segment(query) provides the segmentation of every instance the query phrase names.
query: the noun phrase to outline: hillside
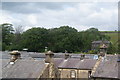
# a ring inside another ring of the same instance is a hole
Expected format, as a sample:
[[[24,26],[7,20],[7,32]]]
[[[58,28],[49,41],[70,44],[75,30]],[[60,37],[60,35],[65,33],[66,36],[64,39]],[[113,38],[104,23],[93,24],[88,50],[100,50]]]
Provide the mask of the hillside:
[[[110,40],[116,47],[118,43],[118,32],[114,31],[101,31],[101,33],[106,35],[110,37]]]

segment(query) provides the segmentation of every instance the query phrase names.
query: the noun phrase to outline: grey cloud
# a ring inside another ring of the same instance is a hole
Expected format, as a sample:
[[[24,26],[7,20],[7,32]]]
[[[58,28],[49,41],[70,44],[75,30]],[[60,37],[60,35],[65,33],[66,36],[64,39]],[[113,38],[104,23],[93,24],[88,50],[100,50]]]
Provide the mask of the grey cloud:
[[[77,3],[66,2],[62,2],[58,3],[54,2],[3,2],[2,4],[2,8],[3,10],[7,10],[12,12],[21,13],[25,13],[23,14],[28,13],[40,13],[42,9],[43,10],[45,9],[56,10],[62,10],[67,7],[72,6],[73,6]]]
[[[82,30],[90,28],[90,26],[93,26],[101,30],[114,30],[117,28],[115,27],[109,27],[112,26],[116,26],[117,22],[117,16],[114,12],[113,10],[117,8],[117,3],[67,3],[63,2],[59,3],[51,2],[44,2],[46,3],[41,2],[33,3],[27,2],[21,3],[23,2],[16,3],[10,2],[12,3],[5,2],[7,3],[3,3],[3,10],[7,11],[8,15],[14,19],[10,21],[15,25],[19,25],[21,24],[25,26],[38,26],[48,28],[58,27],[64,25],[68,25],[74,27],[79,30]],[[103,12],[107,10],[108,10],[109,13],[107,14]],[[94,13],[99,14],[100,14],[100,16],[98,15],[93,15]],[[110,13],[112,16],[111,18],[109,15]],[[32,21],[33,23],[35,19],[35,23],[32,24]],[[90,17],[92,14],[93,16],[94,17]],[[106,17],[110,17],[109,19]],[[100,9],[103,8],[104,10]],[[20,13],[22,14],[17,14]],[[41,13],[42,11],[42,15]],[[31,19],[32,18],[34,19]],[[28,27],[27,28],[28,30]]]

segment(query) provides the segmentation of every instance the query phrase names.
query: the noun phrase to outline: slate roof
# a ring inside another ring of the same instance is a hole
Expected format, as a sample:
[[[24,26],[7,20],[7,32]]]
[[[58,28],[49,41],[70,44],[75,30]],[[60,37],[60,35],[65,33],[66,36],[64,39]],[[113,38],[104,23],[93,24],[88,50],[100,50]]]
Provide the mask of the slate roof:
[[[69,59],[63,61],[58,67],[59,68],[69,68],[78,69],[82,69],[82,70],[84,69],[89,70],[87,69],[92,69],[94,66],[96,62],[96,60],[92,59],[84,59],[82,60],[73,58],[69,58]]]
[[[36,58],[45,58],[45,56],[46,58],[45,53],[41,53],[31,52],[20,51],[21,55],[21,58],[24,59],[31,58],[29,57]],[[2,54],[1,60],[2,59],[10,59],[11,55],[10,56],[9,52],[0,52],[0,54]],[[54,53],[54,58],[65,58],[65,53]],[[81,56],[81,54],[69,54],[71,58],[80,58]],[[85,58],[88,58],[93,59],[94,54],[85,54]]]
[[[2,59],[10,59],[11,54],[10,56],[9,52],[5,51],[7,52],[1,52],[0,55],[3,57],[0,57]]]
[[[40,61],[37,60],[19,60],[17,61],[16,61],[14,65],[9,64],[9,65],[5,67],[2,71],[2,75],[3,79],[6,78],[38,78],[42,72],[45,67],[45,62],[43,61],[38,60]]]
[[[109,44],[111,42],[107,41],[103,41],[99,40],[101,41],[94,41],[91,43],[103,43],[101,42]]]
[[[71,58],[80,58],[81,56],[81,54],[71,54]]]
[[[65,53],[54,53],[54,58],[65,58]]]
[[[95,54],[85,54],[85,58],[88,59],[93,59]],[[79,58],[79,60],[82,54],[71,54],[71,58]]]
[[[120,66],[120,62],[118,62],[115,60],[103,60],[98,67],[96,71],[93,76],[93,77],[98,78],[118,78],[119,76],[118,75],[120,71],[118,71],[120,67],[119,64]],[[120,78],[119,77],[119,79],[120,79]]]
[[[20,50],[21,56],[21,58],[25,58],[23,59],[30,57],[29,55],[30,53],[29,52],[21,51]]]
[[[54,58],[54,63],[57,68],[64,60],[64,58]]]
[[[45,53],[31,53],[30,52],[29,57],[36,58],[45,58],[45,56],[46,58]]]
[[[94,65],[95,65],[97,60],[93,59],[85,59],[81,61],[80,61],[77,66],[78,69],[84,69],[87,70],[85,69],[89,70],[93,69]]]
[[[107,55],[106,59],[107,57],[107,60],[117,60],[118,59],[118,55]]]
[[[70,58],[68,59],[63,61],[58,67],[59,68],[71,68],[69,69],[74,68],[76,69],[76,65],[79,63],[80,59]]]
[[[45,58],[45,56],[46,58],[45,53],[29,53],[29,57],[38,58]],[[65,54],[63,53],[54,53],[54,58],[64,58],[65,56]]]
[[[10,59],[11,55],[10,56],[9,51],[2,51],[4,52],[0,52],[0,55],[2,55],[2,57],[0,57],[2,59]],[[21,58],[25,58],[23,59],[30,57],[29,54],[29,52],[26,52],[20,51],[21,55]]]
[[[6,67],[9,63],[10,61],[10,59],[0,59],[0,63],[2,64],[2,68]]]

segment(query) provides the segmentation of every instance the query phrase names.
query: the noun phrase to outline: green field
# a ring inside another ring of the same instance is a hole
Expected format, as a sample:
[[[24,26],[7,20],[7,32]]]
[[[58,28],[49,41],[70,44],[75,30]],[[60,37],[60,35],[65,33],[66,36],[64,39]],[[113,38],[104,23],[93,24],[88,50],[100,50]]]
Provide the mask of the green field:
[[[118,40],[118,33],[106,33],[104,34],[110,36],[110,41],[114,44],[116,44]]]
[[[107,31],[103,32],[103,30],[101,33],[106,35],[110,37],[110,41],[113,45],[117,46],[118,42],[118,32],[112,32],[114,31],[110,32],[112,31]]]

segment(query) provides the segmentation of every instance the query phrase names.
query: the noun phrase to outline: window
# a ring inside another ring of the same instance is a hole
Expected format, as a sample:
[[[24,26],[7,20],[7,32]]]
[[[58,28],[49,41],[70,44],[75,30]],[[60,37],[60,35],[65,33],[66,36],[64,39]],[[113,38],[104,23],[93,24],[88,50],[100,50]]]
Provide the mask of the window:
[[[93,72],[89,71],[88,72],[88,78],[91,78],[91,73]]]
[[[71,70],[71,78],[75,78],[76,77],[76,73],[75,70]]]

